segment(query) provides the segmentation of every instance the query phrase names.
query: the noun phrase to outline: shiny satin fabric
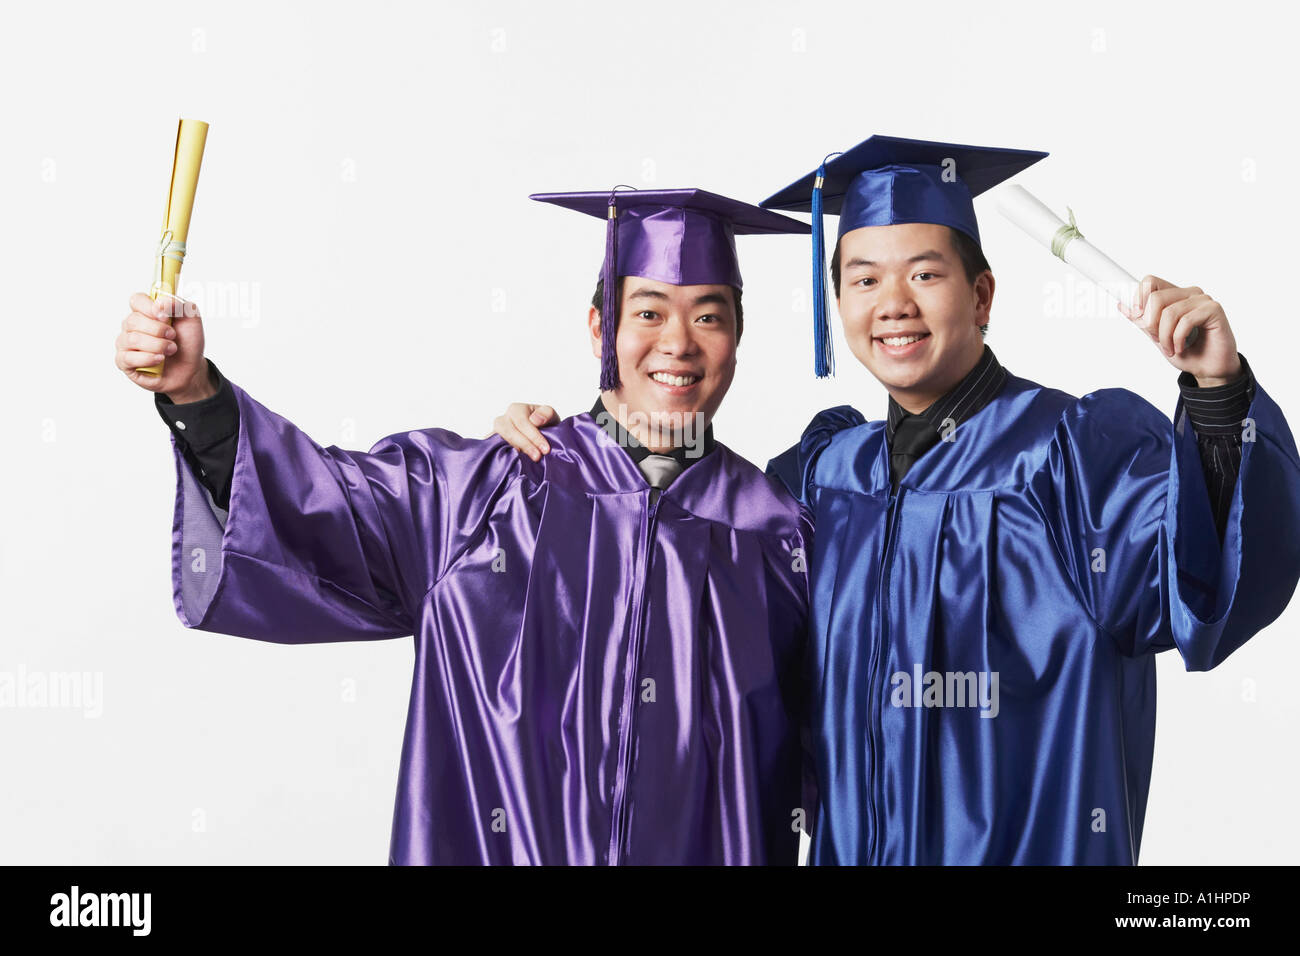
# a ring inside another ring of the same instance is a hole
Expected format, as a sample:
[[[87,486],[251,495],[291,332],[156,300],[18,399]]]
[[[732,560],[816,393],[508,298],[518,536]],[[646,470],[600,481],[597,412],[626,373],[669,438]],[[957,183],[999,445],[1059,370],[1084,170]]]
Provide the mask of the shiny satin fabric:
[[[795,550],[811,547],[808,524],[783,488],[722,445],[684,472],[651,506],[649,487],[629,457],[587,413],[568,419],[546,434],[553,450],[537,464],[497,440],[469,440],[437,428],[392,435],[366,453],[324,448],[231,383],[239,403],[240,427],[228,517],[223,521],[173,445],[178,485],[172,538],[175,608],[185,626],[281,644],[414,637],[415,664],[388,862],[396,864],[529,863],[796,863],[805,778],[798,719],[807,611],[806,563]]]
[[[818,414],[797,446],[768,465],[816,514],[810,649],[812,729],[820,798],[811,858],[813,864],[1136,864],[1151,775],[1156,717],[1155,652],[1177,647],[1188,670],[1211,669],[1284,610],[1300,577],[1300,472],[1294,440],[1278,407],[1260,387],[1250,411],[1257,433],[1244,443],[1239,485],[1220,548],[1192,430],[1179,400],[1174,422],[1132,392],[1107,388],[1079,399],[1011,375],[998,397],[917,460],[893,497],[883,421],[869,422],[847,405]],[[983,674],[988,694],[981,698],[970,676]]]
[[[953,178],[951,170],[934,164],[889,164],[859,172],[846,187],[839,212],[838,237],[859,228],[900,223],[932,223],[950,226],[967,234],[978,244],[980,240],[970,192],[962,180]]]
[[[723,217],[704,210],[670,206],[660,208],[631,206],[619,211],[616,276],[638,276],[676,285],[724,284],[741,289],[742,283],[736,252],[733,225]]]

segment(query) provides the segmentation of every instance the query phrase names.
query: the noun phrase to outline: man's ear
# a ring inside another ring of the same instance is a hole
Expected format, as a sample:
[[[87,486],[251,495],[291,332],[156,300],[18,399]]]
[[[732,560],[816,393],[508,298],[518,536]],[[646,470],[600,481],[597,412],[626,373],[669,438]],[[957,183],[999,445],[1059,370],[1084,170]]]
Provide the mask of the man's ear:
[[[591,341],[591,345],[593,354],[596,358],[600,359],[602,355],[602,338],[600,312],[593,306],[589,307],[588,324]]]
[[[984,325],[990,321],[991,304],[993,300],[995,285],[995,280],[991,271],[986,270],[976,277],[974,287],[977,324]]]

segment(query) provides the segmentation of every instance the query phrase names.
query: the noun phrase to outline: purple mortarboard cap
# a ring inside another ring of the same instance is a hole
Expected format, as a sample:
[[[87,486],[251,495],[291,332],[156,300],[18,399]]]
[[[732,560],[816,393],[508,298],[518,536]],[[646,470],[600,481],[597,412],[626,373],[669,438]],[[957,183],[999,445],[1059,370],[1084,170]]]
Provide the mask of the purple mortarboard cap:
[[[738,234],[808,234],[811,228],[805,223],[749,204],[695,188],[643,190],[617,189],[612,191],[532,194],[531,199],[550,203],[606,220],[606,251],[599,278],[603,279],[601,390],[613,390],[620,386],[615,345],[619,315],[615,306],[619,277],[636,276],[676,285],[726,284],[738,288],[743,287],[733,237]]]
[[[861,227],[910,223],[931,223],[953,227],[980,244],[972,198],[1000,183],[1048,155],[1041,151],[974,146],[874,135],[843,154],[832,154],[815,170],[764,200],[761,207],[812,212],[815,373],[821,378],[833,372],[833,356],[826,309],[826,270],[822,213],[839,215],[838,237]]]

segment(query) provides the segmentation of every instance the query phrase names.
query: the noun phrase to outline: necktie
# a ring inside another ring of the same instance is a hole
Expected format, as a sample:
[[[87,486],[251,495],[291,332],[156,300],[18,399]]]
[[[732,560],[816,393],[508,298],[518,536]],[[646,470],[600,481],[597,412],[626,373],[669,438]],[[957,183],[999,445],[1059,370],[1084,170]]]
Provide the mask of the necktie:
[[[917,415],[911,414],[904,417],[896,427],[891,447],[891,474],[894,490],[916,460],[938,441],[940,435],[927,420]]]
[[[656,454],[652,454],[645,457],[638,465],[643,475],[652,488],[660,492],[667,488],[683,469],[681,464],[674,458]]]

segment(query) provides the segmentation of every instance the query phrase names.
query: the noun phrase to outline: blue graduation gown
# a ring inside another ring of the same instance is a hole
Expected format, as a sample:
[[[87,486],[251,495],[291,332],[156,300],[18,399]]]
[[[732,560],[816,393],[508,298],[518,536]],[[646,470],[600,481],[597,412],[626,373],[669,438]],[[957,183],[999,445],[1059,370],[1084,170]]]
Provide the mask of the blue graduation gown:
[[[815,864],[1134,864],[1138,857],[1153,758],[1156,694],[1154,653],[1177,646],[1188,670],[1211,669],[1284,610],[1300,576],[1300,467],[1293,437],[1276,403],[1258,386],[1224,541],[1218,540],[1192,428],[1179,398],[1173,425],[1152,405],[1128,390],[1104,389],[1079,398],[1011,375],[998,397],[917,460],[892,496],[885,427],[844,405],[818,414],[798,444],[768,465],[815,516],[810,647],[813,741],[820,796],[811,860]]]

